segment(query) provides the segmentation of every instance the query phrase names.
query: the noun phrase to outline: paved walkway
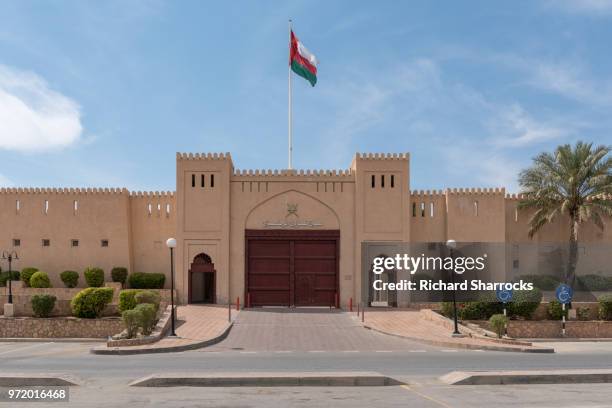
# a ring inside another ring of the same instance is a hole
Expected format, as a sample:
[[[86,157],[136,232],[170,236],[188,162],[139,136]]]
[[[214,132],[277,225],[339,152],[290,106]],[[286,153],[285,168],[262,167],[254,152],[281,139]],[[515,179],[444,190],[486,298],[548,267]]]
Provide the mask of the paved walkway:
[[[409,310],[384,310],[366,309],[364,326],[380,332],[411,339],[417,339],[426,343],[446,347],[496,350],[501,351],[542,351],[543,347],[510,344],[497,342],[493,339],[488,339],[475,337],[451,338],[452,328],[446,322],[427,319],[421,311]]]
[[[220,340],[230,329],[231,325],[228,319],[228,306],[214,305],[185,305],[177,307],[177,324],[176,331],[177,337],[166,337],[155,343],[141,346],[114,347],[108,348],[100,347],[91,352],[99,354],[141,354],[175,351],[181,351],[203,347]],[[240,314],[232,309],[232,321]]]
[[[315,352],[344,351],[375,351],[386,352],[402,350],[424,350],[433,348],[413,341],[390,336],[370,330],[365,330],[359,322],[352,318],[351,314],[333,309],[325,308],[256,308],[241,311],[227,338],[221,342],[205,350],[208,351],[235,351],[254,352],[261,351],[284,352],[302,351]]]

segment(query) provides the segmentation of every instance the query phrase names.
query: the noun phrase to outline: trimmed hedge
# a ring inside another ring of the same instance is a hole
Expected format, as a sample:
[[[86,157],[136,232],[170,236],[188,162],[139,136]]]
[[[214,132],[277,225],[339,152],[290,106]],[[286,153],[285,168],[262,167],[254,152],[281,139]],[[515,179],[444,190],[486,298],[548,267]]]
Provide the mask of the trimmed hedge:
[[[143,290],[137,289],[126,289],[120,291],[119,296],[119,310],[121,313],[125,311],[134,309],[137,304],[135,297],[138,293]]]
[[[612,295],[608,294],[609,295],[603,295],[598,298],[599,306],[599,315],[600,319],[609,321],[612,320]]]
[[[30,287],[30,277],[40,269],[33,267],[27,267],[22,269],[20,276],[20,278],[24,283],[26,287]]]
[[[121,317],[122,315],[122,320],[126,328],[127,334],[127,338],[132,338],[137,335],[141,319],[141,312],[133,309],[129,309],[122,312]]]
[[[505,315],[501,314],[495,314],[490,317],[489,322],[489,323],[491,327],[495,332],[497,334],[498,338],[502,338],[505,333],[505,328],[508,322],[508,318]]]
[[[123,284],[121,285],[125,285],[127,279],[128,273],[128,272],[127,268],[123,267],[113,267],[111,271],[111,278],[113,282],[117,282]]]
[[[527,274],[525,275],[521,275],[519,278],[526,282],[530,282],[533,283],[534,287],[545,291],[554,291],[561,282],[561,279],[553,275],[545,275]]]
[[[100,317],[106,305],[112,301],[114,288],[98,288],[90,287],[92,288],[87,288],[79,292],[71,301],[71,307],[74,316],[82,318],[95,318]]]
[[[165,282],[165,275],[161,273],[149,273],[137,272],[129,275],[128,281],[131,288],[138,289],[163,289]]]
[[[540,303],[542,299],[542,293],[537,287],[530,291],[514,291],[512,301],[507,304],[507,311],[509,316],[513,318],[517,318],[530,319]]]
[[[156,317],[156,312],[154,304],[144,303],[142,304],[138,304],[134,309],[126,310],[122,313],[122,319],[126,328],[128,338],[132,338],[135,337],[140,329],[143,335],[150,335],[155,325]]]
[[[4,287],[8,285],[9,277],[9,275],[12,276],[12,281],[19,281],[20,279],[20,272],[18,271],[13,271],[12,270],[10,274],[8,273],[10,272],[6,271],[4,272],[0,272],[0,287]]]
[[[478,301],[462,302],[457,302],[458,315],[458,319],[463,320],[488,320],[492,315],[504,312],[503,311],[503,304],[497,300],[495,293],[487,293],[480,294]],[[453,307],[452,302],[442,302],[442,314],[450,318],[453,318]]]
[[[89,267],[84,270],[84,274],[85,280],[89,288],[90,287],[102,287],[104,283],[104,273],[103,269],[95,267]]]
[[[143,290],[135,295],[135,300],[137,304],[152,304],[155,308],[156,312],[158,311],[161,300],[161,297],[159,293],[151,290]]]
[[[591,291],[605,291],[612,290],[612,277],[608,276],[604,276],[593,274],[587,274],[589,275],[578,276],[577,280],[581,288]]]
[[[51,286],[50,280],[46,272],[38,271],[31,276],[30,281],[30,286],[33,288],[50,288]]]
[[[79,276],[78,272],[69,270],[68,270],[61,272],[60,277],[66,288],[74,288],[78,285]]]
[[[552,320],[561,320],[564,314],[567,320],[568,314],[568,309],[563,310],[563,307],[561,303],[557,300],[551,300],[548,305],[547,311],[548,317]]]
[[[56,300],[56,296],[45,294],[31,296],[31,305],[35,316],[38,317],[45,318],[50,316],[54,308]]]

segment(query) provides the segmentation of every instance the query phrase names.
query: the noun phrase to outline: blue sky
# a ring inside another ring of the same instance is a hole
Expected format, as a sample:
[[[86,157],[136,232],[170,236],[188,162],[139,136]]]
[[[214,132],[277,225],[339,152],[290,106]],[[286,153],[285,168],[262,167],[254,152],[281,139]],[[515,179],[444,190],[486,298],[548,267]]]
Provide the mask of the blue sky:
[[[411,152],[411,189],[506,186],[510,191],[517,191],[516,174],[539,152],[581,139],[612,145],[612,0],[495,2],[485,1],[378,1],[245,1],[223,2],[185,1],[56,1],[2,1],[0,13],[0,186],[121,187],[137,190],[173,190],[175,186],[175,152],[232,152],[235,168],[285,168],[287,161],[287,18],[294,18],[294,31],[319,60],[318,84],[314,89],[303,79],[294,76],[294,166],[306,169],[348,168],[355,152]]]

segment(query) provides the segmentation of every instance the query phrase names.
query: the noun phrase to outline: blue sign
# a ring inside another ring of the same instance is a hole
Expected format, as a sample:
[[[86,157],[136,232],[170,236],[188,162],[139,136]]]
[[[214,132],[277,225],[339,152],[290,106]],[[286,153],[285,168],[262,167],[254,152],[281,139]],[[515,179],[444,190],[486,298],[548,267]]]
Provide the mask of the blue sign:
[[[496,291],[497,299],[503,303],[507,303],[511,301],[512,299],[513,293],[511,289],[499,289]]]
[[[556,297],[559,302],[563,304],[567,304],[571,302],[573,295],[573,289],[569,286],[565,284],[561,284],[557,287],[556,292]]]

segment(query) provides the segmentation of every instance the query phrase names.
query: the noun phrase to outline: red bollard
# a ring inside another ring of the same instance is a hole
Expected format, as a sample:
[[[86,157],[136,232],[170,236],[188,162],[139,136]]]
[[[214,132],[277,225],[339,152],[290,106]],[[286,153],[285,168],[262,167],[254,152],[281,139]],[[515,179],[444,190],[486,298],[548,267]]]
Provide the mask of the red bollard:
[[[349,312],[352,312],[353,308],[353,301],[352,296],[349,300]]]
[[[236,302],[236,310],[239,311],[240,309],[240,299],[241,298],[237,297]]]

